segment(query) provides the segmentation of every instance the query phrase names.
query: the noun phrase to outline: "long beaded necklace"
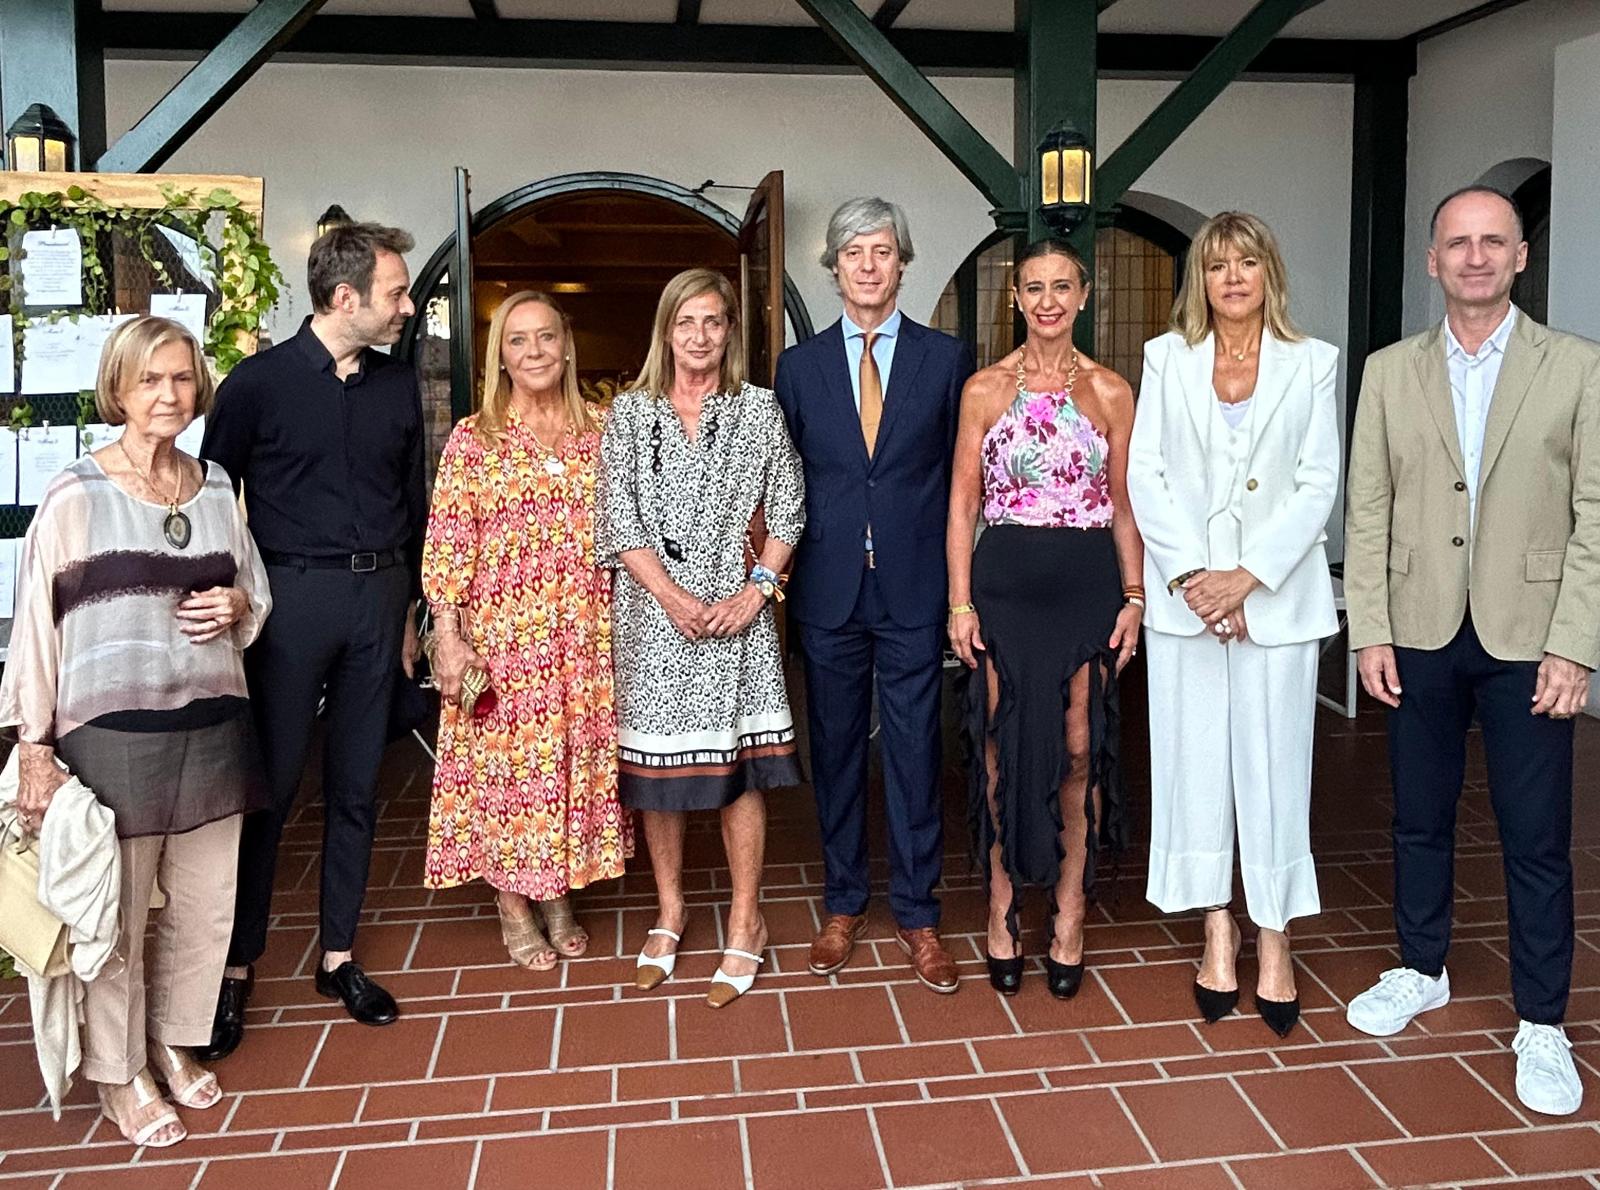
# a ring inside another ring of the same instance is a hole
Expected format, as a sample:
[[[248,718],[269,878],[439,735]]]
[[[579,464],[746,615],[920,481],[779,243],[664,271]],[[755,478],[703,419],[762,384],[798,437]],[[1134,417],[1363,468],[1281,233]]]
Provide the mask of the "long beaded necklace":
[[[166,500],[167,512],[162,524],[163,533],[167,542],[175,549],[184,550],[190,542],[192,535],[192,526],[186,514],[177,507],[183,486],[181,462],[178,468],[176,485],[171,498]],[[160,492],[153,483],[150,474],[140,469],[119,437],[117,445],[129,465],[139,477],[148,491],[160,498]]]

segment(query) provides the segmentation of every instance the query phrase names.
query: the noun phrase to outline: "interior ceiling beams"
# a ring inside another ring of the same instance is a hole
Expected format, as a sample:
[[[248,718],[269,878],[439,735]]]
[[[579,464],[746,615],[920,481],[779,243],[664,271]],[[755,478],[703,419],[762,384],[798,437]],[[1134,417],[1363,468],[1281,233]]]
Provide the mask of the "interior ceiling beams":
[[[885,30],[889,29],[901,15],[909,4],[910,0],[883,0],[872,18],[874,24],[880,29]]]
[[[476,19],[482,21],[493,22],[498,21],[500,17],[495,0],[469,0],[470,6]]]
[[[692,26],[698,24],[700,18],[701,0],[678,0],[676,19],[677,24],[685,26]]]
[[[710,67],[753,71],[855,70],[853,63],[825,32],[815,27],[656,24],[627,22],[409,17],[405,18],[316,15],[279,50],[278,58],[515,64],[537,66],[700,69]],[[240,19],[232,14],[112,11],[100,17],[107,57],[186,58],[208,54]],[[891,28],[885,35],[917,68],[930,72],[1011,75],[1021,61],[1021,49],[1011,33]],[[1245,77],[1348,78],[1397,52],[1404,42],[1358,40],[1277,38],[1259,54]],[[1101,77],[1177,77],[1192,71],[1220,39],[1204,37],[1102,33],[1097,41]]]

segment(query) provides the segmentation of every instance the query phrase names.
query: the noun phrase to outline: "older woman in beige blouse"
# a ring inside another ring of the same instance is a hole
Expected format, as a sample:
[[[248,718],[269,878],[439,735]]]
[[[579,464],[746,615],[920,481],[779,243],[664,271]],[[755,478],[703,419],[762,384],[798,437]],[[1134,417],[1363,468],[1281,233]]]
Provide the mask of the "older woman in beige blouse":
[[[95,403],[103,421],[124,427],[119,440],[79,459],[51,481],[24,543],[10,656],[0,688],[0,725],[15,727],[21,751],[18,808],[25,830],[40,830],[69,771],[114,813],[121,865],[119,958],[85,986],[82,1073],[96,1083],[104,1115],[133,1144],[166,1148],[187,1135],[172,1103],[204,1111],[223,1099],[216,1077],[198,1064],[188,1048],[207,1043],[231,930],[241,814],[263,804],[263,788],[240,656],[271,610],[266,578],[226,474],[175,449],[176,436],[209,405],[213,387],[198,344],[183,326],[147,316],[119,326],[107,343],[99,369]],[[147,951],[145,934],[152,889],[158,881],[167,898]]]

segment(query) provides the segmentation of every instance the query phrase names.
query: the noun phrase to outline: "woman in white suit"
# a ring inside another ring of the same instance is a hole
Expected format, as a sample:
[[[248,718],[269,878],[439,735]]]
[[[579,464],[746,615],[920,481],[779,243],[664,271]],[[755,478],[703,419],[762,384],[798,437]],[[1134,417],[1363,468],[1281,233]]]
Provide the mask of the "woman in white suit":
[[[1301,334],[1289,319],[1284,265],[1271,231],[1255,216],[1227,211],[1206,222],[1191,247],[1170,333],[1148,342],[1128,465],[1128,492],[1145,545],[1146,626],[1152,754],[1152,826],[1147,897],[1164,912],[1205,908],[1206,949],[1193,992],[1207,1022],[1230,1013],[1239,999],[1235,967],[1242,936],[1231,912],[1235,833],[1248,914],[1258,928],[1257,1012],[1282,1037],[1300,1015],[1287,934],[1288,922],[1321,909],[1308,835],[1318,641],[1338,628],[1323,542],[1341,465],[1335,403],[1336,348]]]

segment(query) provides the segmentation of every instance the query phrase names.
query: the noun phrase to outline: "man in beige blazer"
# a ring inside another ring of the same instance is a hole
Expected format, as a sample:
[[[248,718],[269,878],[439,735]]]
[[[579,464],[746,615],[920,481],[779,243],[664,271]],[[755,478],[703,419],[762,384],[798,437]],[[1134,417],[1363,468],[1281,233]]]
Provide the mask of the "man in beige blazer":
[[[1455,812],[1463,778],[1466,736],[1474,714],[1482,727],[1493,806],[1505,856],[1513,998],[1521,1023],[1515,1042],[1518,1097],[1535,1112],[1562,1115],[1578,1110],[1583,1093],[1563,1029],[1574,946],[1573,884],[1570,857],[1574,717],[1585,704],[1590,673],[1600,662],[1600,345],[1542,327],[1510,303],[1512,283],[1528,259],[1520,215],[1510,197],[1486,187],[1470,187],[1447,197],[1435,212],[1427,261],[1446,298],[1444,323],[1371,356],[1364,372],[1348,474],[1345,582],[1352,646],[1366,692],[1389,706],[1389,745],[1394,798],[1395,914],[1402,963],[1348,1005],[1349,1023],[1370,1034],[1389,1035],[1450,998],[1445,962],[1451,924]]]

